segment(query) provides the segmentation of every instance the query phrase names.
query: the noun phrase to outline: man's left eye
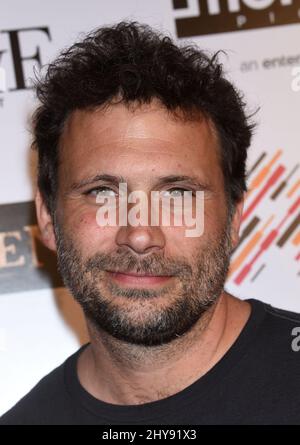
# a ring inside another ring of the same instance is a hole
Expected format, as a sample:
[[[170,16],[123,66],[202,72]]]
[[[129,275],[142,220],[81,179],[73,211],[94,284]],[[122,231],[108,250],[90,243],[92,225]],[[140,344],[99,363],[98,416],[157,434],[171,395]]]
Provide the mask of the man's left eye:
[[[190,190],[189,190],[182,188],[174,188],[167,190],[164,192],[169,193],[173,196],[171,197],[182,197],[184,196],[184,192],[189,191],[187,192],[194,193]],[[176,192],[178,193],[175,193]]]

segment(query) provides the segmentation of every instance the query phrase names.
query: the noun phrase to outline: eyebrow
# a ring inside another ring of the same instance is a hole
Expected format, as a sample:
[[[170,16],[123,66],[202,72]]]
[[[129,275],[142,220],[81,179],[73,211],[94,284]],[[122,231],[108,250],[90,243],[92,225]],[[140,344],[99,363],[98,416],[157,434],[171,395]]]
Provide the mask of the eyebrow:
[[[167,176],[161,176],[157,178],[158,180],[158,184],[159,186],[169,184],[169,183],[186,182],[190,184],[199,187],[197,188],[205,189],[209,190],[210,188],[209,184],[206,182],[195,176],[181,175],[169,175]]]
[[[122,176],[118,175],[102,174],[97,174],[97,175],[87,178],[81,180],[73,183],[70,187],[70,192],[78,191],[82,188],[100,181],[107,182],[117,186],[121,183],[127,183],[126,179]],[[181,175],[168,175],[166,176],[160,176],[156,178],[157,182],[157,186],[165,185],[171,183],[183,182],[187,182],[203,190],[210,190],[211,188],[208,183],[195,176]]]
[[[88,185],[92,185],[93,183],[101,181],[110,182],[115,185],[117,185],[121,182],[126,182],[125,178],[122,176],[118,176],[107,174],[97,174],[97,175],[83,179],[77,182],[75,182],[70,186],[70,190],[73,191],[77,191],[81,189],[83,187]]]

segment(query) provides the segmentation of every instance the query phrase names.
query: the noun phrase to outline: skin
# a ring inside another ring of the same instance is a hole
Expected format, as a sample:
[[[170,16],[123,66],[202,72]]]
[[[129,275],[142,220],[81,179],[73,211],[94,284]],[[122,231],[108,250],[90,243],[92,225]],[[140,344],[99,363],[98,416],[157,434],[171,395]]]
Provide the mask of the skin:
[[[156,252],[171,258],[182,256],[189,262],[209,238],[217,237],[225,225],[227,212],[223,178],[218,155],[218,142],[213,125],[209,120],[201,118],[191,121],[177,120],[162,107],[158,101],[153,101],[149,104],[130,108],[121,103],[95,111],[74,111],[67,121],[61,139],[57,217],[64,231],[72,236],[73,241],[84,259],[98,252],[110,252],[119,247],[125,247],[142,256]],[[78,358],[78,377],[84,388],[95,397],[105,402],[123,405],[134,405],[158,400],[176,393],[190,385],[211,369],[224,355],[238,337],[250,315],[250,305],[223,291],[213,306],[186,334],[171,342],[160,346],[148,347],[123,342],[98,329],[87,317],[91,343]],[[142,190],[149,194],[151,190],[166,190],[176,186],[194,190],[188,182],[159,185],[157,176],[178,175],[196,176],[205,186],[205,229],[202,237],[190,238],[184,236],[186,227],[143,226],[99,227],[96,222],[97,207],[92,197],[82,194],[87,190],[104,184],[100,182],[73,191],[71,185],[101,172],[113,175],[123,175],[128,185],[128,193],[133,190]],[[52,221],[38,189],[36,196],[37,217],[44,244],[51,250],[56,251],[56,243]],[[233,248],[237,243],[243,205],[242,201],[236,206],[231,226],[231,239]],[[132,313],[134,317],[146,317],[147,306],[136,306]],[[163,297],[156,299],[155,304],[164,307],[167,300]],[[134,304],[118,297],[114,304]]]

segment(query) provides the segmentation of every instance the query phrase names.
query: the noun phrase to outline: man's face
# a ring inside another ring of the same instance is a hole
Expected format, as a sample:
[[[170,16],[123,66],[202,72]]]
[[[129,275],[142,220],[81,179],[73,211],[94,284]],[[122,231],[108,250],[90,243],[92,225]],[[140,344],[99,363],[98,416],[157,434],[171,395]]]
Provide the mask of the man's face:
[[[61,139],[58,194],[55,236],[59,268],[66,285],[83,308],[86,315],[98,328],[123,341],[149,346],[167,343],[189,331],[221,294],[227,273],[232,245],[232,225],[229,220],[222,173],[218,156],[217,141],[211,125],[207,120],[187,121],[176,119],[157,102],[130,109],[123,104],[113,105],[103,111],[75,111],[67,122]],[[115,226],[99,227],[95,215],[99,207],[95,199],[99,188],[107,194],[117,196],[118,181],[98,179],[86,184],[92,178],[102,174],[126,180],[128,191],[144,191],[150,198],[150,191],[178,192],[182,190],[204,190],[204,234],[199,237],[186,237],[186,226]],[[151,273],[152,277],[134,277],[115,272]],[[183,176],[194,178],[179,181],[173,178],[163,181],[162,177]]]

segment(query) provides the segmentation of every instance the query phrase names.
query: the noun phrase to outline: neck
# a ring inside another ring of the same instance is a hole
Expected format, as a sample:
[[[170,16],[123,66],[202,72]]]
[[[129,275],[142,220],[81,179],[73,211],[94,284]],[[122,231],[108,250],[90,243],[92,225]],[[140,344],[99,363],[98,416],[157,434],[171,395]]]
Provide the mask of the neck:
[[[179,392],[194,382],[207,372],[220,360],[236,339],[244,326],[250,314],[250,305],[235,298],[224,292],[216,302],[201,318],[190,331],[171,342],[162,346],[148,347],[126,343],[113,337],[94,326],[90,320],[87,321],[91,342],[90,346],[86,348],[79,358],[78,365],[78,373],[79,379],[84,388],[95,397],[105,402],[122,405],[146,403],[164,398]]]

